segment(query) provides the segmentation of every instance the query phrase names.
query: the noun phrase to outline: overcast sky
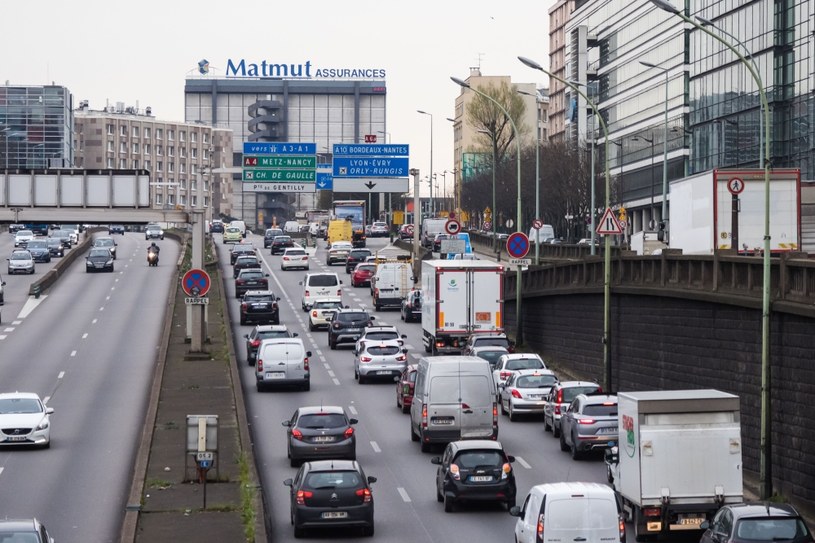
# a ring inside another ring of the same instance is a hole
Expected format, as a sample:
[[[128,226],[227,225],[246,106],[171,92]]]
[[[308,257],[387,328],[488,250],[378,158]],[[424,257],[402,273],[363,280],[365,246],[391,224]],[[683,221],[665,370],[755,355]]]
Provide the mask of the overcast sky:
[[[452,125],[445,117],[454,117],[454,101],[460,90],[448,77],[467,78],[470,67],[480,66],[483,75],[511,75],[513,82],[529,82],[548,87],[546,76],[523,66],[515,57],[528,56],[548,67],[548,10],[555,1],[417,0],[406,2],[347,0],[343,2],[266,0],[213,1],[163,0],[118,1],[82,0],[2,1],[3,26],[0,36],[0,81],[16,85],[64,84],[73,94],[75,105],[87,98],[92,109],[101,109],[108,102],[151,108],[156,119],[183,122],[184,79],[201,58],[209,59],[211,66],[225,70],[227,58],[280,63],[301,63],[340,68],[366,67],[386,69],[388,124],[392,142],[410,144],[410,164],[426,175],[430,168],[430,118],[415,111],[421,109],[433,114],[434,170],[437,174],[454,169]],[[447,184],[452,188],[452,175],[447,175]]]

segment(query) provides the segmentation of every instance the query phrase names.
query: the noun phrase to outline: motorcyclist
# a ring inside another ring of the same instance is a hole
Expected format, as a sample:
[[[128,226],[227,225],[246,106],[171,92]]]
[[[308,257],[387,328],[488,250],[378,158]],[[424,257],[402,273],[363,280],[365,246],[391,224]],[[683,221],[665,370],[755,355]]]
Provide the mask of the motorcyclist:
[[[159,254],[160,250],[159,246],[157,246],[155,242],[152,242],[150,246],[147,248],[148,253],[154,252],[153,253]]]

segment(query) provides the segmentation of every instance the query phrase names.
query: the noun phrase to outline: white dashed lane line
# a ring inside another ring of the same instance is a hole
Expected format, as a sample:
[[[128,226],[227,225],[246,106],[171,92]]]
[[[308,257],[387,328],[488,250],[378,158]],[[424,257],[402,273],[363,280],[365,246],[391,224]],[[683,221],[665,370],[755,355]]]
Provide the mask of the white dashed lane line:
[[[324,363],[324,367],[327,369],[330,369],[331,368],[330,364],[326,363]]]
[[[518,463],[523,467],[526,469],[531,469],[531,465],[526,462],[522,457],[516,456],[515,458]]]
[[[357,410],[354,405],[349,405],[348,409],[349,411],[352,415],[356,415],[358,414]]]
[[[0,476],[4,470],[4,468],[2,467],[0,467]]]
[[[82,336],[82,339],[86,339],[88,337],[88,333],[84,333]]]
[[[5,332],[12,332],[16,329],[13,327],[9,327],[2,330]]]
[[[70,357],[75,357],[77,353],[77,351],[75,350],[73,350],[70,355]]]
[[[4,335],[0,335],[0,340],[2,340],[6,339],[7,335],[3,334]]]
[[[23,322],[20,320],[14,320],[11,324],[15,326],[18,325],[19,325]]]
[[[381,450],[376,441],[370,441],[371,445],[374,451],[374,452],[379,453],[381,452]]]
[[[340,381],[336,378],[331,379],[333,380],[334,384],[338,386],[340,385]]]
[[[399,493],[404,502],[408,503],[412,501],[406,491],[403,487],[397,487],[397,490]]]
[[[92,324],[96,324],[98,319],[97,320],[96,318],[92,320]]]
[[[62,379],[64,377],[65,373],[65,371],[63,371],[58,374],[58,379]]]

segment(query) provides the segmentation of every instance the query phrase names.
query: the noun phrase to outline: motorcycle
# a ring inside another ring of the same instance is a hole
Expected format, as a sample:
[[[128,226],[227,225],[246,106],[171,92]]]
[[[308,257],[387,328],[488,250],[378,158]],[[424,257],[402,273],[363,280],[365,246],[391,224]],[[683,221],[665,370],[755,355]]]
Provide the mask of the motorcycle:
[[[149,266],[156,266],[158,265],[159,257],[158,253],[154,251],[148,251],[147,256],[148,267]]]

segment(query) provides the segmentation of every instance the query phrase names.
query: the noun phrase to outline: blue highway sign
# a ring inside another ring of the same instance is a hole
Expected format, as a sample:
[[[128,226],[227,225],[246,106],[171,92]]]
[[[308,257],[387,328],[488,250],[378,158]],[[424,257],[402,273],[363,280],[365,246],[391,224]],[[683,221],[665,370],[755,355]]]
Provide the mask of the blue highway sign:
[[[342,156],[392,156],[409,157],[409,145],[405,144],[333,144],[333,154],[335,157]]]
[[[405,157],[389,158],[391,157],[364,157],[360,158],[344,157],[339,157],[335,156],[333,160],[333,177],[407,177],[409,174],[409,159]]]

